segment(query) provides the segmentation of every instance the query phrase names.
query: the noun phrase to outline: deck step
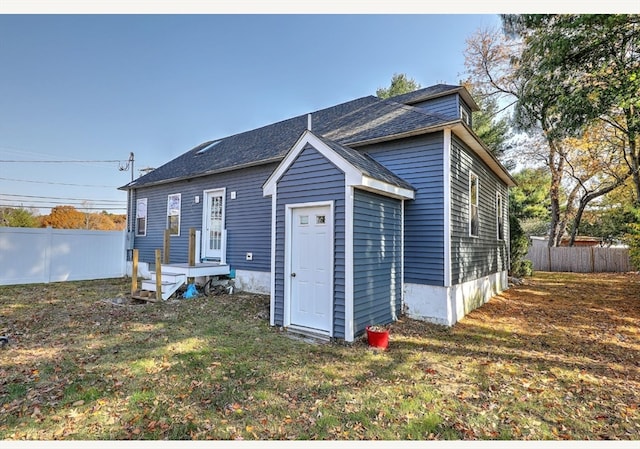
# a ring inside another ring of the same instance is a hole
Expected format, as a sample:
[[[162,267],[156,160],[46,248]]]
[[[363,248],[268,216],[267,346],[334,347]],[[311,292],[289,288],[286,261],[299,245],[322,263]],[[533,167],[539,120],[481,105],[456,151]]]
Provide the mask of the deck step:
[[[161,294],[159,295],[163,300],[167,300],[172,295],[187,281],[187,275],[176,273],[163,272],[161,275]],[[156,278],[155,273],[152,273],[152,280],[142,280],[142,290],[153,292],[155,295],[156,289]]]
[[[169,282],[174,283],[179,281],[184,278],[186,278],[186,275],[181,273],[170,272],[166,272],[162,271],[161,275],[163,283],[165,282]],[[156,278],[156,274],[155,272],[151,272],[151,280],[155,282]]]
[[[141,300],[149,302],[158,302],[155,291],[151,291],[142,289],[143,290],[138,290],[134,292],[131,296],[132,299]]]

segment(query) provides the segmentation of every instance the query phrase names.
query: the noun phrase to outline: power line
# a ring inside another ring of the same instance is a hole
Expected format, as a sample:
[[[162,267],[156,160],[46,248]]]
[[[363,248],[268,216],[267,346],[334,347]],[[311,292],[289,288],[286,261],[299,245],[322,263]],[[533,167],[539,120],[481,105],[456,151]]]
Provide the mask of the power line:
[[[98,205],[103,204],[106,206],[119,206],[126,209],[126,202],[107,203],[103,203],[98,201],[84,200],[69,200],[62,202],[49,200],[27,199],[20,199],[2,198],[2,195],[0,195],[0,200],[5,201],[21,202],[26,203],[30,203],[64,205],[78,205],[83,207],[81,208],[85,208],[84,205],[90,206],[94,206],[98,207]]]
[[[123,160],[0,160],[0,163],[106,163],[123,162]]]
[[[126,207],[90,207],[83,207],[80,209],[87,210],[94,210],[101,211],[105,210],[106,211],[110,210],[117,211],[122,211],[126,210]],[[6,204],[0,204],[0,207],[13,208],[19,207],[20,208],[25,208],[25,206],[21,206]],[[38,209],[51,209],[56,206],[41,206],[37,207],[33,207],[31,208]],[[82,212],[82,210],[79,211]]]
[[[27,198],[50,199],[61,200],[84,201],[92,202],[105,203],[109,202],[114,203],[121,204],[125,204],[126,202],[125,200],[99,199],[85,199],[81,198],[59,197],[53,197],[30,195],[14,194],[0,193],[0,196],[16,197]]]
[[[118,186],[96,185],[85,185],[81,184],[61,183],[41,181],[27,180],[16,179],[8,178],[4,178],[0,177],[0,181],[1,180],[16,182],[21,182],[34,183],[52,185],[58,185],[71,186],[82,187],[105,188],[109,188],[114,189]]]

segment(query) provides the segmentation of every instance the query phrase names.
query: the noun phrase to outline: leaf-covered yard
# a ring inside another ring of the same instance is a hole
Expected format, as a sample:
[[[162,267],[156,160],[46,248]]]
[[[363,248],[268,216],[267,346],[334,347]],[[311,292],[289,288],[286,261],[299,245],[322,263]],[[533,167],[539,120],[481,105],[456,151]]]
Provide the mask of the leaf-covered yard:
[[[117,280],[6,287],[0,287],[0,334],[8,334],[12,342],[0,352],[0,438],[9,439],[627,439],[640,437],[640,274],[585,275],[540,273],[492,300],[450,329],[404,318],[393,325],[389,352],[370,349],[362,340],[350,346],[342,344],[312,344],[291,338],[268,324],[268,297],[241,294],[142,305],[113,299],[126,296],[129,286],[126,280]]]

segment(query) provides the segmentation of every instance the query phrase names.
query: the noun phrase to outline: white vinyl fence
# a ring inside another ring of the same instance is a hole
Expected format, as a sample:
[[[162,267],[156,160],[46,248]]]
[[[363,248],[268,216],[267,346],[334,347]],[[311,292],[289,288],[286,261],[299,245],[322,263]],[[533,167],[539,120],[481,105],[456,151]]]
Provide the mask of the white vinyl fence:
[[[633,269],[630,263],[629,250],[625,248],[587,247],[535,247],[530,247],[526,258],[532,261],[534,270],[542,271],[565,272],[597,273],[602,272],[627,272]]]
[[[102,231],[25,228],[0,227],[0,285],[8,285],[113,278],[124,276],[126,267],[125,231]]]

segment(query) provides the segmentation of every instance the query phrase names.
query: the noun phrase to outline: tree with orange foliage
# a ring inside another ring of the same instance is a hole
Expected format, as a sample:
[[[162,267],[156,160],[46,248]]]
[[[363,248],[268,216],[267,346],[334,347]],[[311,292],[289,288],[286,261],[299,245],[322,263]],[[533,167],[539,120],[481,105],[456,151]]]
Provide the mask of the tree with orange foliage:
[[[52,207],[50,214],[43,217],[42,223],[44,227],[50,226],[59,229],[82,229],[86,228],[86,218],[85,214],[77,210],[75,207],[66,205]]]

